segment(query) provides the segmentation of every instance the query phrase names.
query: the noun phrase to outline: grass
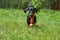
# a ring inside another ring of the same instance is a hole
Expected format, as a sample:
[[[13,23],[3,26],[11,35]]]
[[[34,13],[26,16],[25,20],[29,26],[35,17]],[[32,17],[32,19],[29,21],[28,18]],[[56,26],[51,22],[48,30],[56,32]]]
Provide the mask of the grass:
[[[13,9],[7,9],[9,10],[5,9],[0,9],[0,40],[60,40],[60,11],[56,11],[47,9],[41,9],[40,12],[39,11],[37,15],[36,13],[37,21],[37,22],[35,26],[30,28],[27,26],[26,22],[26,18],[27,14],[24,14],[23,10],[21,10],[15,9],[17,10]]]

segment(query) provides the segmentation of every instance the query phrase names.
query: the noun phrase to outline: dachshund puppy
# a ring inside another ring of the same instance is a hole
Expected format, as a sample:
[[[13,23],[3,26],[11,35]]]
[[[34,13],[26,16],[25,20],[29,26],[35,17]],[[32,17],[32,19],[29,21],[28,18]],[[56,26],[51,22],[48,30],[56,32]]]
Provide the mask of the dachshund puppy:
[[[35,13],[37,13],[37,9],[32,6],[30,6],[24,10],[25,14],[28,10],[29,12],[29,14],[27,16],[27,25],[29,26],[33,26],[36,22],[36,18]]]

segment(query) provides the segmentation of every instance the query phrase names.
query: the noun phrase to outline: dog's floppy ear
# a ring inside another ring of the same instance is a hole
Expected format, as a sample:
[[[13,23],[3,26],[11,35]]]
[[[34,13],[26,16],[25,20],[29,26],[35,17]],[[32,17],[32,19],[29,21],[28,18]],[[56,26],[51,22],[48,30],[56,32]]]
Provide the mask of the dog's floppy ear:
[[[27,9],[24,9],[24,13],[28,12],[26,11],[29,10],[29,8],[25,8]]]
[[[37,9],[35,7],[34,9],[37,14]]]
[[[23,9],[24,13],[26,13],[26,8]]]
[[[26,13],[25,9],[24,12],[25,13]]]

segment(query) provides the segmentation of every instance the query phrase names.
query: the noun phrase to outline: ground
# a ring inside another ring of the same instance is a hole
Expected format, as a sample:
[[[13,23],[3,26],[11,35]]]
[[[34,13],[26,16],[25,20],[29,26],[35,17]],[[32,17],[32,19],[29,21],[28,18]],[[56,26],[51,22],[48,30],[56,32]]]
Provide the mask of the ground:
[[[45,9],[41,9],[36,15],[37,18],[37,22],[35,26],[33,27],[28,27],[26,23],[26,19],[28,12],[26,14],[22,11],[24,10],[12,9],[7,9],[9,10],[5,9],[0,9],[0,40],[60,40],[60,11],[53,10]]]

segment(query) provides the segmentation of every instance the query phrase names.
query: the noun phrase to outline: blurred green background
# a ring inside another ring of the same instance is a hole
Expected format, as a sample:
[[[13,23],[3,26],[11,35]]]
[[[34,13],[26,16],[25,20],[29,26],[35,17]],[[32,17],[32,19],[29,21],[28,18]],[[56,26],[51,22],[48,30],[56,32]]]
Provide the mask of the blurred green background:
[[[56,10],[59,9],[60,9],[60,0],[57,1],[57,0],[0,0],[0,40],[60,40],[60,10]],[[28,3],[31,1],[32,5],[34,5],[34,7],[35,7],[39,10],[36,15],[37,19],[37,22],[35,26],[33,27],[28,27],[26,22],[26,18],[28,13],[28,11],[25,15],[23,9],[26,9],[24,8],[28,7]],[[58,1],[58,6],[57,4]]]
[[[60,0],[0,0],[0,7],[3,8],[13,8],[17,9],[15,8],[22,9],[23,9],[27,7],[30,1],[32,4],[33,5],[38,9],[43,8],[55,9],[59,9],[58,8],[60,9]]]

